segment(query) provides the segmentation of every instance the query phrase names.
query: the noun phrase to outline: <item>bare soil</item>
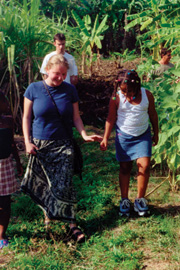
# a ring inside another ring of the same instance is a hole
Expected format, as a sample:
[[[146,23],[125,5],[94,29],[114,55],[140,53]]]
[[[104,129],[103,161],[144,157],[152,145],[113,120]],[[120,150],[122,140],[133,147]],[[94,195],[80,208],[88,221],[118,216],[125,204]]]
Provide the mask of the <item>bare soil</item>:
[[[86,75],[82,75],[80,72],[81,71],[81,66],[79,69],[79,73],[80,73],[79,80],[77,87],[78,92],[80,100],[79,105],[81,116],[85,125],[92,125],[96,127],[104,125],[104,123],[108,113],[108,108],[109,100],[114,88],[114,81],[118,72],[122,69],[136,69],[138,62],[139,64],[139,59],[135,59],[137,60],[125,62],[121,68],[117,61],[109,60],[100,60],[100,65],[97,69],[95,62],[93,68],[93,74],[91,77],[87,75],[89,70],[86,70]]]

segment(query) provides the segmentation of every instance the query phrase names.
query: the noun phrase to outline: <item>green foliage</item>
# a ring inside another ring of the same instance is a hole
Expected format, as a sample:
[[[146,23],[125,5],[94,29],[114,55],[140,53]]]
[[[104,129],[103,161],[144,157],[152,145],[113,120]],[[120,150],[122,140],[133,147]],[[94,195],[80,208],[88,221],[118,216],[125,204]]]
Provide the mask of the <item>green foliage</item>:
[[[42,212],[38,206],[33,202],[29,196],[24,196],[24,195],[22,196],[18,196],[18,201],[17,199],[17,195],[14,199],[15,203],[13,208],[13,212],[11,213],[16,216],[22,220],[27,221],[32,221],[36,219],[40,216],[44,216],[42,214]],[[28,206],[28,207],[25,206],[29,205]]]
[[[103,19],[100,24],[98,18],[99,18],[98,14],[95,19],[94,24],[92,23],[91,18],[89,15],[84,16],[83,19],[80,18],[75,11],[72,11],[73,18],[74,18],[77,24],[81,38],[81,50],[82,54],[86,54],[89,53],[90,55],[90,63],[91,69],[90,67],[91,73],[90,75],[92,75],[92,68],[93,50],[96,48],[98,50],[102,48],[101,40],[103,39],[103,35],[104,33],[108,28],[108,26],[106,24],[108,16],[107,14]]]
[[[96,17],[93,25],[92,26],[91,17],[88,15],[86,15],[81,21],[81,18],[75,13],[77,12],[72,11],[72,14],[75,20],[78,25],[80,31],[80,35],[82,38],[83,45],[82,46],[82,51],[84,50],[88,50],[90,47],[90,52],[91,52],[96,44],[97,48],[101,48],[101,41],[103,38],[102,34],[108,29],[108,26],[106,25],[107,17],[106,15],[99,25],[98,14]]]
[[[135,54],[135,50],[130,51],[130,53],[128,49],[126,49],[123,53],[115,52],[114,52],[110,55],[114,56],[115,56],[115,57],[119,63],[118,62],[118,67],[122,67],[122,63],[129,61],[131,61],[137,58],[137,55]]]
[[[179,67],[179,64],[176,69],[171,69],[170,71],[166,71],[162,76],[151,81],[151,83],[146,84],[145,87],[151,91],[155,97],[156,107],[159,119],[159,129],[160,127],[159,140],[158,145],[153,148],[154,150],[153,159],[154,157],[155,164],[162,164],[165,160],[169,170],[169,181],[171,185],[172,190],[177,190],[178,186],[179,177],[180,157],[180,117],[179,119],[180,111],[179,107],[180,103],[180,83],[177,83],[177,79],[179,78],[180,74],[178,67]],[[146,71],[146,64],[142,64],[138,69],[141,73],[142,72]],[[148,65],[149,67],[149,61]]]
[[[140,25],[140,30],[142,31],[146,30],[145,34],[141,35],[141,39],[145,41],[146,47],[149,47],[149,49],[153,49],[153,56],[154,60],[158,60],[158,53],[159,49],[158,45],[166,42],[166,46],[171,46],[176,44],[175,40],[179,40],[179,23],[176,22],[179,21],[178,17],[180,13],[180,5],[175,2],[177,1],[163,1],[165,0],[154,1],[150,0],[152,1],[148,1],[144,7],[143,11],[137,14],[130,15],[126,18],[132,21],[124,28],[127,30],[137,25]]]

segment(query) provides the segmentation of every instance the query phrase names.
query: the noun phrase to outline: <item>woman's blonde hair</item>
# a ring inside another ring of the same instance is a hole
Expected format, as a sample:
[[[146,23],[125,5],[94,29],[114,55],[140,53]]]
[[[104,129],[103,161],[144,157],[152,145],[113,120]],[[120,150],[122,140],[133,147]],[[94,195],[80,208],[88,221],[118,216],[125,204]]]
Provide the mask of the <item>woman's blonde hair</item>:
[[[69,66],[67,59],[61,54],[57,54],[59,55],[55,55],[50,58],[47,64],[45,69],[47,70],[51,69],[54,65],[62,65],[66,67],[68,70]]]

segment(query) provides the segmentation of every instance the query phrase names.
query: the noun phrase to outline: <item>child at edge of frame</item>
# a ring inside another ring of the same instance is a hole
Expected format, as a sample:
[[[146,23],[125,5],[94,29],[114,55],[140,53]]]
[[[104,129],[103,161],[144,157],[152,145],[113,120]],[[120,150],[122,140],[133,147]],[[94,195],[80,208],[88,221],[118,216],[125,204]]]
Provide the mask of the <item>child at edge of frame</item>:
[[[8,239],[6,235],[6,231],[9,223],[11,211],[11,194],[17,191],[18,186],[17,181],[15,177],[14,167],[12,158],[14,157],[16,163],[18,175],[22,177],[23,170],[18,153],[15,142],[14,143],[13,127],[14,125],[13,118],[10,112],[10,108],[9,103],[6,97],[2,91],[0,91],[0,250],[9,245]]]
[[[136,71],[134,70],[121,70],[115,79],[114,91],[110,100],[109,107],[109,111],[105,126],[104,136],[102,141],[100,144],[100,148],[102,151],[106,151],[108,146],[108,140],[115,123],[116,125],[116,136],[115,140],[116,154],[116,159],[120,164],[119,177],[119,181],[121,196],[119,214],[122,216],[130,216],[132,202],[129,200],[128,195],[130,178],[133,162],[135,159],[138,168],[137,183],[137,196],[134,202],[134,211],[140,216],[146,216],[150,214],[148,204],[145,196],[148,184],[150,173],[150,163],[152,151],[152,147],[158,144],[158,116],[155,107],[154,98],[151,92],[142,87],[140,79]],[[151,137],[151,129],[149,123],[149,119],[152,126],[153,133],[153,137]]]

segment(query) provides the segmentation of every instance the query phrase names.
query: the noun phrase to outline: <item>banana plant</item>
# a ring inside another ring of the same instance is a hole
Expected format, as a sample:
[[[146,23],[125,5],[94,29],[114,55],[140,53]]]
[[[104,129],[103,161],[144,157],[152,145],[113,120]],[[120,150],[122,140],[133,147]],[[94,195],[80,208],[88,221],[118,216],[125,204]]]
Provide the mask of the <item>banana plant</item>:
[[[152,157],[156,164],[162,165],[166,163],[169,170],[169,174],[167,178],[169,181],[172,191],[177,191],[179,185],[180,179],[180,174],[179,170],[180,166],[180,117],[179,119],[180,111],[180,84],[177,80],[180,76],[179,65],[176,69],[171,69],[170,71],[166,71],[163,75],[163,77],[157,78],[154,80],[152,84],[146,84],[145,87],[150,90],[153,94],[155,98],[155,102],[156,108],[158,114],[159,122],[159,141],[157,145],[153,149],[153,155]]]
[[[131,21],[124,29],[128,30],[136,25],[141,25],[140,31],[141,30],[142,31],[146,30],[146,34],[142,35],[142,39],[144,39],[147,47],[149,46],[149,48],[153,48],[153,59],[157,61],[158,60],[159,44],[163,44],[164,39],[162,36],[160,31],[162,22],[166,19],[169,22],[180,13],[179,12],[180,5],[176,3],[173,3],[173,1],[158,0],[151,0],[149,1],[148,1],[143,11],[137,14],[130,15],[126,18]],[[146,39],[149,38],[150,36],[150,40]]]
[[[82,20],[75,11],[72,11],[72,14],[75,21],[76,21],[81,39],[81,48],[82,56],[85,52],[85,54],[89,53],[90,55],[90,77],[92,74],[92,62],[94,49],[96,49],[97,53],[100,51],[98,50],[102,48],[101,40],[103,40],[104,35],[103,37],[104,32],[109,28],[106,24],[108,16],[107,14],[103,19],[100,24],[99,21],[99,16],[97,15],[93,24],[89,15],[84,16]]]

